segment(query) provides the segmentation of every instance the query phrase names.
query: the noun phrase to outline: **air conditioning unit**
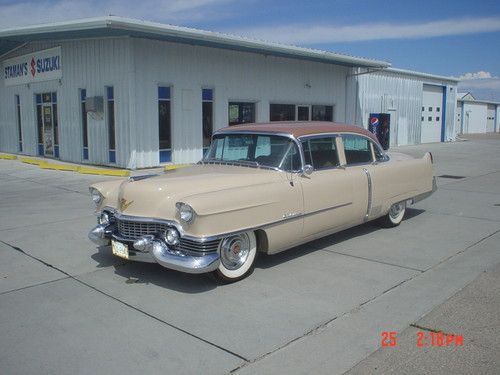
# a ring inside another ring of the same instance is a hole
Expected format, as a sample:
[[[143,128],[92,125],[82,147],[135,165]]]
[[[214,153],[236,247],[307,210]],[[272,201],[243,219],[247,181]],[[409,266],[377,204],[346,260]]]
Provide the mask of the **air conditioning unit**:
[[[87,97],[85,101],[85,110],[88,112],[99,113],[103,113],[104,108],[103,105],[103,96],[96,96],[92,97]]]

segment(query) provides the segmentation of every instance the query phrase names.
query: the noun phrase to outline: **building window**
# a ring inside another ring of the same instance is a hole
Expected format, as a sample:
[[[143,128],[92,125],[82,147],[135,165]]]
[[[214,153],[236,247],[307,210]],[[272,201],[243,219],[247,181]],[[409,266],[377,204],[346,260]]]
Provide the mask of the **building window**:
[[[422,115],[421,119],[422,123],[424,121],[424,117]]]
[[[432,122],[432,118],[430,115],[428,118],[429,123],[431,120]]]
[[[108,86],[106,89],[107,98],[106,96],[107,106],[107,114],[108,136],[109,162],[114,164],[116,161],[116,155],[115,132],[115,112],[114,93],[114,89],[112,86]]]
[[[50,93],[36,94],[35,97],[38,135],[38,153],[40,156],[59,157],[58,130],[57,96],[55,92]]]
[[[295,105],[291,104],[270,104],[270,121],[295,121]]]
[[[440,121],[440,117],[436,117],[436,121]]]
[[[368,163],[372,162],[372,155],[369,140],[364,137],[356,135],[343,135],[342,138],[344,146],[346,160],[347,164],[351,164]]]
[[[20,99],[19,95],[15,95],[16,111],[16,120],[18,131],[18,148],[19,152],[23,152],[22,130],[21,119],[21,114]]]
[[[255,103],[247,102],[229,102],[228,110],[229,114],[229,126],[245,123],[251,123],[255,122]]]
[[[202,120],[203,142],[203,148],[206,149],[210,146],[212,134],[213,134],[213,89],[202,89]]]
[[[80,109],[82,129],[82,137],[83,153],[82,158],[83,156],[83,160],[88,160],[89,156],[88,155],[88,126],[86,109],[85,104],[86,106],[86,90],[84,89],[80,89]]]
[[[312,105],[312,120],[315,121],[333,121],[333,106],[323,105]]]
[[[169,87],[160,86],[158,89],[158,101],[159,123],[159,157],[160,163],[163,163],[171,161],[171,149],[172,145],[171,138],[171,88]]]
[[[425,107],[422,107],[422,112],[426,111],[425,110]]]
[[[299,105],[301,106],[297,106],[297,120],[300,121],[310,121],[310,106]]]
[[[440,112],[440,107],[436,107],[436,112]]]
[[[428,111],[431,112],[432,112],[433,108],[434,107],[428,107]]]

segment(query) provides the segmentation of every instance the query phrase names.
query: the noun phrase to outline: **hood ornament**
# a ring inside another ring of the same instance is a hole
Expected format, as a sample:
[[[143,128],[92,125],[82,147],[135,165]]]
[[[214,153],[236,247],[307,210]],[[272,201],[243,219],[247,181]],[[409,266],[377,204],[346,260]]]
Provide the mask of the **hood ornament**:
[[[134,201],[128,201],[124,198],[121,198],[119,202],[119,207],[122,212],[126,210]]]

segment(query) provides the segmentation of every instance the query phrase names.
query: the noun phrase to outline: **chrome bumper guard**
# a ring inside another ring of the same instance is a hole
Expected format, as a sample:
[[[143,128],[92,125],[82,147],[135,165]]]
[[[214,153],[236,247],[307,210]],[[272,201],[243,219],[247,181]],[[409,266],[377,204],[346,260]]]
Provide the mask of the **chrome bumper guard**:
[[[152,235],[145,235],[133,242],[134,249],[141,253],[149,255],[151,259],[166,268],[187,273],[196,274],[211,272],[217,269],[220,263],[220,258],[218,252],[212,252],[197,256],[173,249],[169,248],[164,242],[156,238]],[[104,246],[109,245],[115,228],[113,224],[107,226],[100,224],[91,230],[88,236],[91,241],[100,246]],[[145,261],[143,256],[135,258],[138,261]],[[130,259],[134,260],[135,256]]]

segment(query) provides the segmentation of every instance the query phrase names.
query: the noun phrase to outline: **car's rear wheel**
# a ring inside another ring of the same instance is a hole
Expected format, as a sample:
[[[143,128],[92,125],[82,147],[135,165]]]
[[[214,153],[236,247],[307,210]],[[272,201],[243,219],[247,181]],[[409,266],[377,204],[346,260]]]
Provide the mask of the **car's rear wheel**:
[[[229,236],[223,239],[220,246],[220,264],[214,275],[220,282],[229,283],[243,279],[253,272],[255,261],[257,254],[257,245],[255,233],[251,231]]]
[[[382,226],[388,228],[398,226],[402,221],[404,217],[406,209],[406,203],[404,200],[403,202],[399,202],[392,205],[387,215],[381,217],[378,221]]]

